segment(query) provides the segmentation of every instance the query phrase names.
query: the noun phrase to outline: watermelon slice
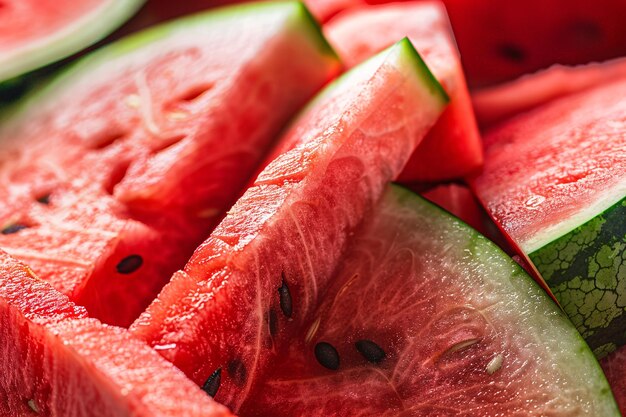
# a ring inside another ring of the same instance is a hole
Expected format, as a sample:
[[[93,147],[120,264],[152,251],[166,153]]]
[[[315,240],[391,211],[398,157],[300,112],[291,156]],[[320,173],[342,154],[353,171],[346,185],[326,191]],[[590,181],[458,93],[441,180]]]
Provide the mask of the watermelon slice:
[[[69,0],[3,0],[0,4],[0,64],[0,83],[14,78],[76,53],[106,36],[125,21],[139,9],[145,0],[82,0],[78,2]]]
[[[626,14],[626,3],[622,0],[604,0],[600,4],[584,0],[530,0],[522,1],[480,0],[444,0],[461,53],[466,74],[471,87],[480,87],[514,79],[524,74],[533,72],[556,63],[572,65],[604,60],[626,55],[626,26],[623,18]]]
[[[450,97],[450,104],[440,119],[414,153],[399,179],[404,182],[421,181],[437,181],[462,177],[476,171],[482,164],[482,145],[473,112],[460,61],[445,9],[440,2],[408,2],[351,9],[342,13],[325,25],[324,32],[347,66],[353,66],[405,36],[409,37]]]
[[[191,417],[226,417],[231,415],[226,408],[216,403],[150,347],[130,336],[127,330],[104,325],[94,319],[87,318],[85,310],[72,304],[66,297],[35,276],[31,269],[0,251],[0,333],[3,343],[0,349],[0,367],[3,375],[0,379],[0,413],[3,417],[26,416],[121,417],[172,417],[184,415]]]
[[[602,356],[626,342],[626,171],[626,79],[547,104],[501,125],[486,136],[486,162],[483,174],[473,181],[475,192],[496,222],[507,233],[523,254],[529,258],[548,284],[565,311],[597,355]]]
[[[214,387],[219,401],[236,410],[259,379],[276,350],[290,340],[290,333],[309,317],[329,283],[332,272],[350,234],[381,194],[386,183],[398,173],[423,135],[435,121],[446,103],[446,96],[408,41],[404,40],[349,72],[321,93],[287,132],[281,145],[288,149],[265,169],[212,234],[197,250],[183,271],[177,272],[158,298],[130,328],[198,383]],[[219,377],[221,384],[218,391],[213,382]]]
[[[534,74],[526,75],[512,82],[480,90],[472,93],[472,101],[478,122],[484,128],[523,112],[561,97],[592,88],[609,81],[626,77],[626,57],[605,62],[571,67],[559,65],[554,66]]]
[[[28,99],[0,130],[0,168],[2,199],[0,203],[0,247],[29,264],[37,273],[104,322],[128,326],[158,293],[174,271],[185,262],[234,201],[279,131],[297,109],[339,71],[339,64],[306,9],[300,3],[286,2],[238,6],[195,16],[146,31],[97,52],[56,80],[47,90]]]
[[[513,416],[619,416],[605,378],[592,353],[566,317],[521,268],[495,246],[473,230],[407,190],[392,186],[353,238],[334,275],[333,285],[324,295],[310,322],[300,330],[272,366],[273,375],[253,393],[239,413],[243,416],[299,417],[304,416]]]

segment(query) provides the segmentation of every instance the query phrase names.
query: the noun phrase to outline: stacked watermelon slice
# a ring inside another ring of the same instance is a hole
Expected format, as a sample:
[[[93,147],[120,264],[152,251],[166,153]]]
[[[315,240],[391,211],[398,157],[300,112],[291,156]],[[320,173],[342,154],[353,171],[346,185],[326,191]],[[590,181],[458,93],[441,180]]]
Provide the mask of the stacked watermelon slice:
[[[0,416],[278,416],[619,416],[617,401],[626,408],[626,355],[621,350],[601,361],[606,375],[596,360],[625,344],[626,174],[626,67],[621,60],[573,69],[558,67],[519,81],[470,94],[445,6],[427,1],[370,6],[359,0],[313,3],[316,14],[337,15],[321,29],[305,6],[299,2],[253,3],[212,10],[156,26],[92,52],[0,113],[0,336]],[[15,33],[9,48],[0,43],[0,81],[14,81],[101,38],[136,10],[140,1],[88,1],[61,18],[43,12],[39,26]],[[154,0],[121,33],[149,24],[155,16],[174,16],[209,6],[201,0],[179,6]],[[0,21],[46,9],[49,2],[0,2]],[[468,69],[473,83],[494,82],[545,59],[515,68]],[[464,54],[473,22],[460,20],[460,2],[445,2]],[[459,219],[392,182],[399,179],[462,218],[506,249],[507,253]],[[485,0],[468,16],[488,15]],[[510,16],[507,6],[492,7],[494,15]],[[606,21],[607,34],[619,37],[620,29]],[[619,53],[610,41],[600,55]],[[568,13],[574,16],[585,7],[577,3]],[[479,133],[474,107],[484,130]]]

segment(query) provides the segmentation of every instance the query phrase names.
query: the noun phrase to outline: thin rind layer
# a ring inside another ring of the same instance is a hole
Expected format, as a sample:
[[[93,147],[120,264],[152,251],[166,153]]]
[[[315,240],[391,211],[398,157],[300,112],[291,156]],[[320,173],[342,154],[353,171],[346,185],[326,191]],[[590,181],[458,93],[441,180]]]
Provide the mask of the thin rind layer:
[[[0,251],[0,333],[3,343],[0,353],[0,416],[5,417],[19,417],[27,415],[39,415],[57,417],[148,417],[205,416],[226,417],[231,416],[227,409],[213,401],[178,370],[142,342],[132,337],[127,330],[104,325],[94,319],[87,318],[85,310],[71,303],[67,297],[54,290],[50,285],[38,279],[27,266]]]
[[[76,21],[70,23],[62,29],[50,34],[44,38],[30,43],[16,50],[8,50],[0,53],[0,83],[60,60],[79,51],[103,38],[119,26],[137,11],[146,0],[104,0],[102,5]]]
[[[242,409],[242,415],[293,417],[305,415],[412,417],[421,416],[612,416],[619,415],[606,380],[590,350],[564,314],[523,270],[495,245],[459,220],[408,191],[391,186],[355,233],[334,274],[333,284],[325,294],[312,319],[304,324],[272,365],[273,375],[256,390]],[[337,369],[326,369],[315,348],[321,341],[334,346],[338,356]],[[355,347],[359,340],[377,344],[384,352],[384,356],[375,360]]]
[[[579,227],[528,255],[551,289],[561,306],[599,359],[618,347],[626,344],[626,255],[626,197],[619,202]]]
[[[199,247],[183,271],[176,273],[153,303],[130,328],[135,334],[147,341],[197,383],[202,384],[217,370],[221,369],[221,383],[216,399],[236,410],[267,369],[267,364],[279,346],[288,343],[290,331],[306,318],[329,282],[331,272],[351,232],[380,195],[386,183],[399,173],[408,156],[446,105],[446,97],[414,50],[409,41],[405,39],[342,77],[316,98],[288,130],[282,140],[283,153],[265,168],[208,239]],[[294,309],[285,309],[276,290],[287,286]]]

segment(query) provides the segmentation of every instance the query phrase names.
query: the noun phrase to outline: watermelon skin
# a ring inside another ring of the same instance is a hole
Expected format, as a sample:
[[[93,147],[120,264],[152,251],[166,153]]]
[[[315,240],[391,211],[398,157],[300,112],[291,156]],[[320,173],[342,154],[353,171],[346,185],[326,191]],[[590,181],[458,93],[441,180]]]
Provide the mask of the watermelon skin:
[[[555,65],[545,70],[523,76],[511,82],[482,89],[472,92],[472,102],[478,123],[483,130],[513,116],[562,97],[592,88],[612,80],[626,78],[626,58],[619,58],[609,61],[577,66],[571,66]]]
[[[414,153],[399,177],[400,182],[439,181],[463,177],[477,171],[483,163],[482,145],[458,53],[445,9],[440,2],[407,2],[356,8],[341,13],[324,26],[324,32],[346,65],[351,67],[373,55],[404,36],[408,36],[450,97],[450,103],[438,121]]]
[[[601,357],[624,343],[624,315],[626,240],[625,204],[626,190],[626,117],[626,80],[621,80],[547,104],[501,125],[486,135],[486,162],[484,172],[473,180],[473,189],[490,214],[544,278],[565,311],[597,355]]]
[[[3,29],[0,35],[0,84],[62,59],[83,49],[103,38],[129,18],[142,6],[145,0],[85,0],[80,2],[48,0],[5,0],[0,9],[0,25]]]
[[[254,393],[241,410],[240,415],[290,417],[309,415],[347,416],[546,416],[619,416],[606,380],[593,355],[567,318],[522,269],[489,241],[461,222],[406,190],[392,186],[355,234],[334,275],[334,280],[315,313],[272,365],[273,373]],[[317,361],[314,351],[319,342],[329,343],[337,350],[340,360],[338,370],[327,369]],[[355,345],[360,339],[374,342],[385,352],[384,358],[376,363],[360,353]]]
[[[69,299],[35,276],[30,268],[12,258],[4,252],[0,252],[0,334],[4,342],[0,352],[0,368],[4,371],[0,382],[0,414],[4,417],[14,417],[26,415],[92,417],[156,416],[161,417],[188,416],[204,416],[227,417],[231,415],[226,408],[216,403],[150,347],[130,336],[127,330],[104,325],[94,319],[87,318],[86,310],[71,303]]]
[[[211,235],[196,251],[184,269],[176,273],[157,298],[130,328],[134,334],[145,340],[198,384],[204,384],[217,369],[221,370],[221,385],[215,398],[235,411],[245,400],[251,388],[261,381],[271,357],[290,340],[290,333],[310,315],[332,276],[332,272],[350,234],[381,194],[386,182],[398,174],[411,152],[445,106],[446,95],[406,39],[342,76],[315,98],[282,138],[280,147],[286,151],[264,170]]]
[[[285,123],[311,96],[339,71],[339,63],[307,11],[300,3],[261,3],[248,6],[238,6],[195,16],[143,32],[93,54],[59,77],[43,92],[26,99],[16,113],[8,114],[0,132],[0,172],[4,198],[0,205],[0,227],[29,226],[14,233],[0,235],[0,247],[31,265],[38,275],[88,309],[91,315],[111,324],[128,326],[158,293],[174,271],[182,266],[229,208]],[[129,269],[125,266],[128,258],[142,260]]]

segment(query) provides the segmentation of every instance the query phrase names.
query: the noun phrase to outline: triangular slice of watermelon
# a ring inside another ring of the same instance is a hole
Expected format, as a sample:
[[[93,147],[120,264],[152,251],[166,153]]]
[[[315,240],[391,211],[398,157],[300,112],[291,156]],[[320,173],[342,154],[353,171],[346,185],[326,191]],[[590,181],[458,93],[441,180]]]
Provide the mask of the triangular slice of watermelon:
[[[409,2],[356,8],[341,13],[324,26],[324,32],[346,65],[350,67],[366,59],[405,36],[409,38],[450,97],[450,104],[436,124],[413,154],[399,178],[402,182],[445,180],[462,177],[478,170],[483,162],[482,143],[477,127],[459,56],[445,9],[440,2]]]
[[[291,332],[307,319],[314,310],[329,283],[333,270],[349,236],[381,194],[386,183],[399,173],[410,154],[445,106],[447,97],[408,41],[404,40],[346,74],[322,92],[286,133],[281,143],[288,151],[277,158],[263,171],[208,239],[197,250],[183,271],[177,272],[156,300],[131,328],[200,385],[212,380],[220,374],[221,384],[216,398],[236,410],[263,372],[278,347],[289,342]]]
[[[0,174],[3,199],[0,203],[0,246],[28,264],[42,277],[90,311],[91,315],[111,324],[129,325],[155,296],[174,271],[180,268],[232,204],[280,130],[293,114],[338,71],[339,64],[307,10],[298,2],[249,4],[208,12],[157,27],[121,41],[95,53],[54,81],[46,90],[25,100],[17,114],[12,114],[0,130]]]
[[[65,0],[2,0],[0,7],[0,67],[0,83],[59,60],[79,51],[106,36],[138,10],[145,0],[83,0],[79,1]]]
[[[132,337],[127,330],[108,326],[87,317],[85,310],[72,304],[69,299],[35,276],[30,268],[12,258],[4,252],[0,252],[0,336],[3,342],[0,348],[0,368],[3,372],[0,381],[0,413],[3,417],[32,416],[119,417],[227,417],[231,415],[226,408],[214,402],[178,370],[144,343]]]
[[[523,416],[619,416],[605,378],[589,348],[562,312],[519,266],[479,233],[407,190],[392,186],[354,236],[334,275],[333,285],[324,295],[311,320],[278,356],[278,360],[272,364],[273,375],[258,387],[240,411],[241,416],[305,417],[310,416],[359,417],[460,416],[470,417]]]

